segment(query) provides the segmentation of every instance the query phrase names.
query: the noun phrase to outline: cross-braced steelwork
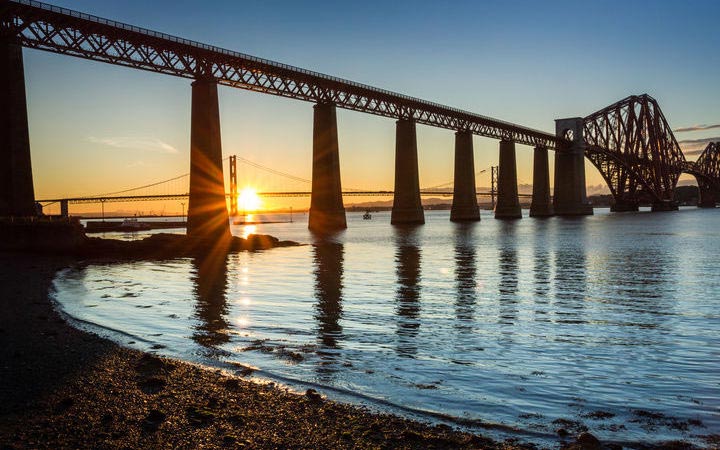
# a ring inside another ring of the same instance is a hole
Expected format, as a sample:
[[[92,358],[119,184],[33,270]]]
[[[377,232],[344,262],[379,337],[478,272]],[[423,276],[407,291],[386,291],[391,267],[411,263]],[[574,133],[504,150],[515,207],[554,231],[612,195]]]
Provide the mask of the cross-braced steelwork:
[[[720,142],[712,142],[707,145],[703,152],[694,163],[687,163],[682,171],[691,174],[695,176],[699,184],[705,184],[714,191],[720,191]]]
[[[607,182],[616,202],[616,209],[634,209],[641,201],[650,202],[661,208],[672,207],[675,186],[686,162],[683,154],[656,100],[645,93],[639,96],[630,96],[589,116],[584,119],[585,155],[595,165]]]
[[[0,16],[3,34],[18,41],[22,46],[192,79],[209,78],[223,85],[319,103],[333,103],[342,108],[398,119],[407,118],[426,125],[455,130],[468,130],[477,135],[513,141],[523,144],[555,148],[557,138],[551,134],[453,108],[338,78],[136,27],[38,2],[26,0],[8,0],[0,3]]]
[[[698,206],[705,207],[715,207],[716,202],[720,199],[720,143],[714,142],[708,144],[702,153],[695,162],[686,162],[683,168],[683,172],[693,175],[697,179],[699,193]]]

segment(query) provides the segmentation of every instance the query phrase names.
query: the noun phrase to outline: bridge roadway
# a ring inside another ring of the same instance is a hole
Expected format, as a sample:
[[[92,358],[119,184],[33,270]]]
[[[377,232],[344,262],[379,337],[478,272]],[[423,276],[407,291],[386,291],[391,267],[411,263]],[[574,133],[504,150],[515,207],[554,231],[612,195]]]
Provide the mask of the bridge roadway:
[[[66,202],[70,204],[84,204],[110,202],[123,202],[144,201],[167,200],[180,200],[189,198],[189,193],[182,194],[141,195],[129,196],[91,197],[77,197],[57,199],[47,199],[37,200],[40,204],[47,205]],[[271,198],[290,197],[310,197],[313,193],[309,191],[301,192],[289,192],[258,192],[257,195],[261,197]],[[343,196],[350,196],[361,197],[370,196],[389,197],[394,195],[394,191],[347,191],[342,193]],[[421,196],[434,196],[451,197],[454,192],[444,191],[421,191]],[[489,197],[498,194],[491,192],[477,192],[476,196],[485,196]],[[531,198],[532,194],[517,194],[521,197]],[[225,196],[229,198],[232,194],[228,193]]]

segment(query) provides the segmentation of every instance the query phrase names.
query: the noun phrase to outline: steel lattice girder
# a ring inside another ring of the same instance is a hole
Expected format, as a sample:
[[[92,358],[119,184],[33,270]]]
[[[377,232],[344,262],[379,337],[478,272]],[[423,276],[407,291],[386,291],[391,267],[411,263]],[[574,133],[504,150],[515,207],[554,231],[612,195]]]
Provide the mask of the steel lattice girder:
[[[584,123],[585,140],[587,145],[586,155],[596,166],[608,183],[616,201],[637,201],[641,196],[657,202],[672,201],[676,184],[686,162],[683,154],[666,120],[655,99],[645,94],[638,96],[630,96],[585,118]]]
[[[683,172],[691,174],[695,176],[699,184],[705,185],[703,187],[711,188],[716,191],[720,192],[720,143],[716,142],[710,142],[695,162],[686,162],[683,168]]]
[[[557,139],[554,135],[525,127],[334,77],[132,26],[30,0],[5,0],[0,3],[0,16],[3,34],[18,41],[22,46],[192,79],[207,77],[215,79],[219,84],[313,102],[331,102],[342,108],[393,118],[409,118],[426,125],[455,130],[468,130],[477,135],[499,139],[505,139],[528,145],[555,148]]]

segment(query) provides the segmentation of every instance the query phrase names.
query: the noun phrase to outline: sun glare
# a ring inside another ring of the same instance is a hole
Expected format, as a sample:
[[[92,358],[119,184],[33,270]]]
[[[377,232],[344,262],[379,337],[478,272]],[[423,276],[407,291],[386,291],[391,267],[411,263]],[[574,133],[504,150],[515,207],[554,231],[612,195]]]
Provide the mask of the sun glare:
[[[262,202],[255,189],[247,187],[242,190],[238,196],[238,206],[240,210],[246,211],[256,211],[260,209],[262,205]]]

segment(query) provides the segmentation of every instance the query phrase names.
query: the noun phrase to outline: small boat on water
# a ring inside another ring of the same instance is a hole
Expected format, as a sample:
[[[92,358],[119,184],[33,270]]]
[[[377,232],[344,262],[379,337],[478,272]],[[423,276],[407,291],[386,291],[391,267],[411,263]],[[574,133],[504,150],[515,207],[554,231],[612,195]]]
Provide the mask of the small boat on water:
[[[371,220],[372,218],[370,211],[366,211],[363,216],[363,220]]]
[[[125,218],[119,226],[119,229],[125,231],[134,231],[151,230],[151,225],[138,221],[137,218]]]

